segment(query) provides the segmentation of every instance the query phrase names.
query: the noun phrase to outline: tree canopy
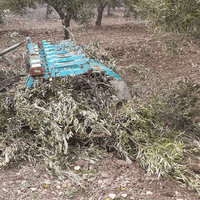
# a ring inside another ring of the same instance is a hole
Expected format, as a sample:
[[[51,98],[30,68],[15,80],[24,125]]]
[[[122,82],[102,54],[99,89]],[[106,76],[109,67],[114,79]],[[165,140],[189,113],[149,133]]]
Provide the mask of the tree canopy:
[[[167,31],[170,31],[182,33],[189,33],[198,34],[200,27],[200,1],[198,0],[192,0],[194,1],[188,0],[140,0],[135,7],[142,17],[148,20],[152,23],[152,27],[157,28],[159,27]],[[129,0],[130,2],[132,1],[132,6],[135,0]]]
[[[65,28],[64,31],[64,38],[67,39],[69,38],[69,32],[65,29],[70,26],[70,20],[72,19],[81,24],[88,22],[89,19],[94,16],[93,7],[91,3],[93,1],[89,0],[71,0],[67,1],[63,0],[44,0],[44,1],[54,8],[59,15]]]
[[[36,8],[36,1],[32,0],[8,0],[10,1],[4,0],[0,0],[0,10],[6,10],[8,9],[14,13],[23,14],[25,13],[27,8]],[[40,0],[38,0],[37,3],[39,2],[43,2]]]

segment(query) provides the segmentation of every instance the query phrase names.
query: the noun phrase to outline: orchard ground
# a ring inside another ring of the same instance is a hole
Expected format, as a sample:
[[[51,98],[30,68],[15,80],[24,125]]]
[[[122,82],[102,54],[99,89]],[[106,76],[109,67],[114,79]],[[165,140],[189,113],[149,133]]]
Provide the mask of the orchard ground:
[[[129,164],[122,160],[118,154],[111,152],[104,158],[94,163],[91,163],[83,159],[78,155],[69,155],[69,160],[71,163],[71,168],[82,176],[85,181],[84,184],[85,189],[81,189],[78,185],[72,183],[68,180],[60,180],[50,174],[43,163],[39,161],[34,162],[22,161],[12,164],[6,169],[0,171],[0,199],[69,199],[80,200],[99,199],[104,200],[113,198],[118,199],[169,200],[167,199],[182,200],[192,200],[199,199],[196,192],[187,187],[182,187],[170,180],[155,176],[148,176],[145,171],[135,162]],[[142,21],[133,19],[127,19],[123,17],[123,9],[117,8],[111,17],[104,16],[101,27],[94,27],[94,20],[89,24],[80,26],[73,22],[71,24],[71,32],[75,38],[78,45],[99,42],[102,48],[107,54],[115,59],[115,67],[120,74],[127,81],[130,88],[143,83],[141,90],[149,90],[149,95],[153,92],[159,92],[165,87],[159,87],[162,85],[170,85],[186,78],[191,79],[195,82],[199,82],[200,66],[200,51],[198,40],[189,38],[183,42],[171,34],[157,37],[151,33]],[[26,16],[10,15],[6,16],[4,24],[0,25],[0,51],[14,44],[24,40],[25,37],[29,35],[34,43],[38,43],[40,47],[42,40],[58,41],[62,39],[63,33],[61,23],[58,16],[54,13],[50,15],[48,21],[45,17],[45,9],[41,8],[36,10],[29,10]],[[22,46],[6,55],[6,59],[19,69],[23,65],[26,50],[26,45]],[[0,60],[0,68],[7,68],[5,60]]]

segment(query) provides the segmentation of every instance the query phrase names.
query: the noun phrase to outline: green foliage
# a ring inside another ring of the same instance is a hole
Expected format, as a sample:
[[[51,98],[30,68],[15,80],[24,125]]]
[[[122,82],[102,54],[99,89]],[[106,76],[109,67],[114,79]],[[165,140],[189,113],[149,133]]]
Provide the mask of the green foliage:
[[[31,0],[11,0],[7,1],[5,0],[1,0],[0,3],[2,9],[10,9],[12,12],[22,14],[26,13],[26,9],[29,8],[35,8],[36,10],[37,3],[41,4],[46,3],[54,8],[59,15],[67,15],[72,19],[81,23],[84,23],[88,21],[93,15],[93,7],[90,0],[87,1],[77,0],[66,1],[62,0],[57,0],[53,1],[49,0],[39,0],[35,1]]]
[[[176,127],[176,129],[183,130],[194,133],[200,136],[200,115],[199,117],[200,109],[200,101],[199,103],[200,95],[200,85],[198,84],[194,84],[191,80],[187,80],[183,82],[180,82],[174,90],[170,94],[168,98],[168,105],[170,105],[166,115],[165,115],[169,122],[170,122],[171,126]]]
[[[13,104],[13,100],[11,96],[10,99],[7,95],[3,94],[1,94],[0,99],[0,114],[1,112],[0,119],[0,131],[5,131],[6,125],[8,122],[9,118],[15,115],[14,105]]]
[[[200,12],[199,13],[200,3],[198,0],[191,1],[189,0],[176,0],[178,1],[170,0],[140,0],[136,7],[137,10],[143,18],[149,20],[153,29],[161,28],[167,31],[170,31],[182,33],[191,33],[196,34],[198,35],[200,24],[199,18]]]
[[[88,23],[91,19],[92,18],[94,17],[94,12],[92,3],[89,1],[79,1],[75,4],[77,5],[72,5],[74,6],[70,9],[74,11],[72,13],[71,13],[73,17],[72,18],[77,22],[80,24]],[[77,11],[75,13],[74,9],[75,10]],[[74,1],[72,2],[74,3]]]
[[[106,96],[110,96],[111,92],[107,91],[106,93],[100,89],[98,93],[99,94],[102,102],[91,102],[91,100],[97,98],[95,95],[96,88],[100,87],[101,84],[94,87],[91,92],[90,84],[86,82],[82,84],[80,80],[71,78],[71,82],[64,79],[57,81],[56,80],[51,83],[44,83],[30,90],[29,89],[23,90],[19,90],[17,96],[16,94],[13,100],[12,96],[2,96],[1,112],[6,114],[1,116],[1,120],[2,124],[7,126],[6,130],[2,128],[1,137],[1,143],[5,141],[8,146],[1,155],[7,158],[3,162],[1,158],[1,166],[3,166],[14,158],[15,160],[17,155],[23,148],[25,152],[28,147],[28,151],[32,156],[40,152],[52,159],[68,154],[68,141],[73,137],[77,137],[77,141],[81,141],[82,144],[91,138],[87,136],[90,132],[91,137],[95,134],[99,134],[99,130],[105,125],[101,125],[106,118],[111,117],[103,111],[111,106],[112,106],[111,100],[116,101],[110,97],[110,101],[106,101]],[[9,108],[8,98],[15,102],[15,108],[12,103],[12,108]],[[15,137],[19,137],[19,142],[15,140],[15,146],[12,146]],[[92,95],[90,100],[87,104],[85,101],[90,95]],[[85,88],[84,92],[79,91],[80,88]],[[15,115],[8,115],[11,111],[15,113]],[[26,147],[22,146],[26,143]],[[93,107],[97,108],[98,112]],[[93,138],[95,142],[97,139]]]
[[[141,148],[138,154],[137,158],[139,161],[143,166],[143,167],[147,167],[147,171],[150,175],[153,174],[158,174],[158,176],[163,175],[163,176],[167,176],[167,174],[173,172],[174,168],[183,158],[183,145],[179,142],[173,141],[169,138],[161,137],[163,138],[161,138],[155,142],[150,143],[145,146],[146,147]],[[170,133],[169,133],[169,135],[174,135]],[[176,134],[178,133],[173,132]]]
[[[21,15],[26,13],[26,9],[29,8],[36,8],[36,1],[32,0],[14,0],[16,1],[11,0],[7,1],[8,0],[0,0],[0,7],[2,10],[6,10],[7,9],[14,13],[18,13],[21,14]]]
[[[137,10],[135,8],[136,4],[140,1],[136,0],[123,0],[123,2],[126,8],[124,14],[125,17],[130,18],[132,16],[136,18],[137,16]]]
[[[148,173],[175,179],[179,182],[183,182],[187,184],[191,187],[199,191],[197,181],[198,177],[186,167],[185,152],[194,149],[194,144],[195,138],[188,139],[184,133],[172,126],[172,128],[167,127],[163,120],[169,113],[169,109],[166,109],[166,103],[162,103],[156,96],[148,106],[141,105],[140,101],[132,101],[128,104],[119,101],[109,84],[110,78],[105,76],[92,74],[93,75],[83,75],[76,77],[55,79],[52,81],[39,82],[33,89],[21,89],[20,84],[14,97],[8,93],[0,96],[1,104],[1,113],[5,114],[0,116],[0,121],[1,125],[0,134],[0,143],[1,147],[0,162],[2,168],[12,161],[25,158],[32,159],[42,156],[45,162],[57,176],[65,177],[69,177],[81,185],[81,178],[69,170],[62,170],[63,166],[68,167],[69,163],[67,159],[67,156],[72,147],[74,152],[86,148],[87,155],[98,157],[102,149],[111,150],[116,149],[130,163],[132,159],[136,159],[142,166],[146,168]],[[180,113],[178,119],[183,117],[181,114],[187,111],[189,120],[191,115],[189,111],[194,112],[198,103],[197,96],[200,86],[189,85],[189,91],[187,86],[181,86],[173,92],[168,100],[169,105],[178,104],[173,113]],[[186,105],[188,95],[192,101],[189,101],[190,106]],[[198,115],[199,111],[197,109],[194,118]],[[178,120],[170,119],[174,121]]]
[[[94,14],[93,9],[93,5],[91,0],[84,1],[80,0],[73,0],[69,1],[59,0],[53,1],[49,0],[45,0],[45,2],[52,6],[60,16],[63,15],[69,16],[67,17],[71,19],[72,19],[82,24],[83,23],[87,23]]]
[[[109,6],[113,8],[118,7],[120,7],[122,4],[123,3],[119,0],[109,0],[108,3]]]

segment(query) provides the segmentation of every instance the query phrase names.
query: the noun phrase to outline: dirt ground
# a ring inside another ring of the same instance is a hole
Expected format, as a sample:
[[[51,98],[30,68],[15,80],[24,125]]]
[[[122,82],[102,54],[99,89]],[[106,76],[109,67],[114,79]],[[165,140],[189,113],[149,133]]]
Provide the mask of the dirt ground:
[[[135,162],[129,164],[122,160],[114,153],[109,153],[108,156],[94,163],[91,163],[76,156],[71,158],[75,160],[71,166],[75,173],[79,173],[83,177],[85,189],[81,189],[74,183],[69,180],[59,180],[51,175],[42,162],[38,161],[34,163],[26,161],[11,164],[7,169],[0,171],[0,199],[46,199],[103,200],[119,199],[124,200],[134,199],[135,200],[166,200],[170,199],[177,200],[194,200],[199,199],[196,192],[187,187],[182,187],[170,180],[155,176],[148,176],[145,171]],[[114,12],[112,17],[108,17],[104,16],[101,27],[95,27],[93,20],[89,25],[79,26],[73,22],[71,24],[71,31],[74,35],[78,45],[89,43],[100,42],[101,46],[107,53],[115,58],[116,62],[116,67],[130,83],[135,77],[135,71],[139,72],[146,71],[154,77],[160,77],[153,83],[158,85],[163,82],[168,81],[169,83],[189,77],[199,83],[200,65],[200,48],[197,40],[192,39],[182,42],[180,46],[176,47],[173,36],[167,35],[162,38],[153,36],[148,30],[144,23],[134,19],[128,20],[122,17],[123,13],[122,9],[117,8]],[[22,17],[14,15],[8,15],[5,20],[4,24],[0,25],[0,51],[13,44],[24,40],[25,36],[29,35],[34,43],[41,44],[42,40],[58,41],[62,39],[62,27],[58,17],[55,13],[49,16],[48,21],[45,17],[45,10],[42,7],[38,10],[30,10],[27,15]],[[19,67],[23,60],[24,52],[26,48],[23,46],[5,56],[14,58],[14,66]],[[0,60],[0,67],[5,68],[4,60]],[[154,88],[153,84],[148,86]],[[131,66],[131,70],[127,70]]]

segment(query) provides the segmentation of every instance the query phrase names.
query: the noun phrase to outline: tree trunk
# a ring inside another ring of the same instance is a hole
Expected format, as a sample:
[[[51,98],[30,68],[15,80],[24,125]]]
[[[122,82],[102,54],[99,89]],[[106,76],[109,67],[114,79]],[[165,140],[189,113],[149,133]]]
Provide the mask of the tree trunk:
[[[62,22],[62,24],[64,27],[64,39],[69,39],[69,33],[66,28],[70,27],[70,24],[71,16],[70,16],[66,14],[58,7],[54,4],[53,5],[53,1],[50,3],[49,1],[45,0],[45,2],[53,7],[59,15]]]
[[[65,28],[69,28],[70,26],[70,22],[71,18],[65,15],[64,20],[62,20],[62,21],[64,28],[64,39],[69,39],[70,33],[69,35],[69,31]]]
[[[3,22],[3,18],[2,15],[3,15],[0,11],[0,24],[4,23]]]
[[[50,6],[51,5],[47,4],[46,11],[46,20],[50,19],[49,18],[49,12]]]
[[[62,13],[60,14],[59,15],[62,22],[64,33],[64,39],[69,39],[69,35],[70,36],[68,31],[69,30],[65,29],[70,27],[70,23],[71,17],[68,16]]]
[[[98,13],[96,22],[96,26],[101,26],[102,16],[103,18],[103,12],[104,8],[101,6],[99,6],[98,9]]]
[[[98,11],[96,23],[96,26],[101,26],[101,23],[103,15],[104,8],[105,8],[108,2],[107,0],[103,0],[103,1],[100,0],[99,3],[97,11]]]
[[[109,4],[108,6],[107,15],[108,17],[111,16],[111,12],[110,9],[111,11]]]

